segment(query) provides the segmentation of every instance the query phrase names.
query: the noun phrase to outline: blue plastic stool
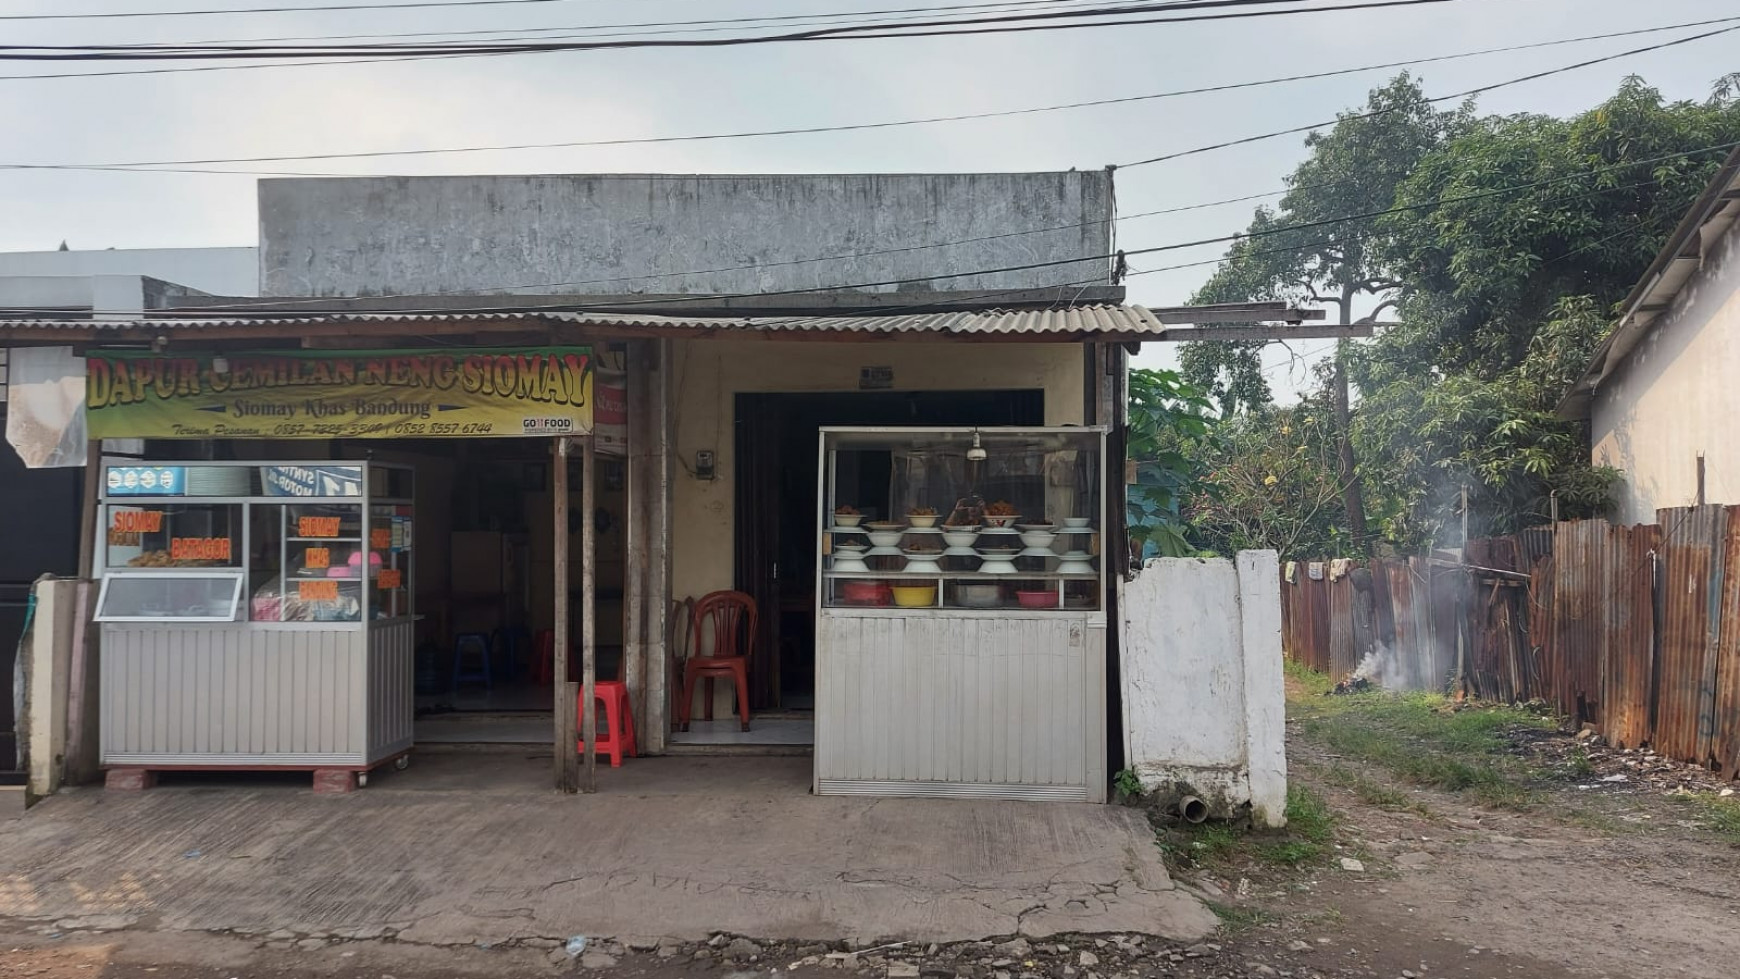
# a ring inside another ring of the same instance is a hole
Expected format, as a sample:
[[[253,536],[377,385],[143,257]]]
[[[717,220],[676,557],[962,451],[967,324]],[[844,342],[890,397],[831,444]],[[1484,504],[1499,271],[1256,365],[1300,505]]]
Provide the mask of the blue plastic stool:
[[[493,689],[491,671],[491,642],[488,634],[479,632],[459,633],[455,638],[453,668],[453,687],[456,692],[463,682],[482,682],[486,688]],[[469,672],[464,669],[465,652],[468,646],[476,650],[481,664],[479,668]]]

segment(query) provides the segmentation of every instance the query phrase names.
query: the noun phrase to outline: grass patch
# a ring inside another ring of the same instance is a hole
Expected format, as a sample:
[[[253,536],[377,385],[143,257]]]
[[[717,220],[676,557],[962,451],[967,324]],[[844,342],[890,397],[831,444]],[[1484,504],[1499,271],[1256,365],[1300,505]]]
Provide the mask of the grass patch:
[[[1220,921],[1223,934],[1234,935],[1276,920],[1273,914],[1258,908],[1240,907],[1210,901],[1205,903]]]
[[[1330,852],[1337,822],[1335,815],[1321,797],[1301,786],[1290,787],[1285,811],[1288,822],[1284,835],[1256,832],[1230,823],[1213,821],[1197,825],[1181,823],[1160,830],[1160,845],[1169,862],[1176,867],[1223,866],[1243,859],[1283,867],[1295,867],[1320,861]]]
[[[1372,779],[1363,773],[1340,765],[1334,765],[1324,769],[1318,769],[1324,781],[1332,785],[1349,790],[1362,802],[1377,808],[1398,812],[1406,811],[1429,817],[1433,815],[1431,809],[1424,803],[1395,786]]]
[[[1259,842],[1254,850],[1256,858],[1266,863],[1295,867],[1322,860],[1330,851],[1337,820],[1323,798],[1300,786],[1293,786],[1288,789],[1286,839]]]
[[[1740,846],[1740,797],[1722,798],[1713,793],[1689,793],[1669,796],[1670,799],[1692,808],[1694,819],[1706,829],[1731,844]]]
[[[1527,809],[1536,799],[1529,786],[1538,774],[1512,754],[1507,733],[1519,727],[1553,729],[1554,721],[1518,708],[1456,705],[1443,696],[1425,693],[1394,694],[1382,692],[1323,697],[1319,691],[1328,690],[1328,677],[1289,666],[1303,693],[1294,696],[1289,706],[1301,734],[1343,756],[1388,770],[1409,783],[1467,794],[1485,805],[1511,809]],[[1374,798],[1397,802],[1396,796],[1370,785]]]

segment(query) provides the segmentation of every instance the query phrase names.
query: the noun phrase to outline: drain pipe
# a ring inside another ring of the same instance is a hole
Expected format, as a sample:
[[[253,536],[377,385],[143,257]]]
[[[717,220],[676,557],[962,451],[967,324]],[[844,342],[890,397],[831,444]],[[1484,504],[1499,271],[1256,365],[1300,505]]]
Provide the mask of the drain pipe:
[[[1193,824],[1200,824],[1206,821],[1209,815],[1208,806],[1200,798],[1186,795],[1180,798],[1177,804],[1177,810],[1180,816],[1187,822]]]

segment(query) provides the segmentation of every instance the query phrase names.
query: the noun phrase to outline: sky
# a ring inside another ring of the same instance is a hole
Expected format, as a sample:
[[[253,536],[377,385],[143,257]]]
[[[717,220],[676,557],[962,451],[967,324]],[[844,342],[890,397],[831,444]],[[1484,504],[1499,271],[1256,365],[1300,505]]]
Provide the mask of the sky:
[[[0,63],[0,164],[84,164],[638,137],[830,125],[1019,108],[1217,85],[1740,14],[1732,0],[1459,0],[1397,9],[1004,35],[691,49],[601,51],[354,65],[33,80],[16,76],[139,65]],[[1057,112],[866,131],[695,142],[245,166],[334,174],[625,172],[958,172],[1096,168],[1333,118],[1396,73],[1389,69],[1234,91]],[[124,43],[545,27],[926,7],[965,0],[553,0],[463,8],[311,12],[0,23],[6,44]],[[0,249],[191,247],[257,243],[254,175],[0,170]],[[1739,32],[1504,88],[1480,97],[1483,112],[1573,114],[1604,100],[1627,74],[1638,74],[1674,99],[1704,99],[1717,76],[1740,68]],[[1292,136],[1117,172],[1117,209],[1126,215],[1276,190],[1305,154],[1301,136]],[[1416,69],[1430,95],[1449,93],[1698,31],[1688,30],[1445,62]],[[1251,219],[1249,203],[1119,222],[1118,245],[1134,249],[1234,234]],[[0,0],[0,15],[314,5],[327,0]],[[1205,265],[1131,277],[1129,302],[1182,305],[1213,270]],[[1305,368],[1333,342],[1304,341],[1268,350],[1270,380],[1284,397],[1308,382]],[[1209,245],[1133,258],[1132,269],[1214,261],[1225,245]],[[1148,344],[1137,365],[1166,366],[1176,359],[1168,344]]]

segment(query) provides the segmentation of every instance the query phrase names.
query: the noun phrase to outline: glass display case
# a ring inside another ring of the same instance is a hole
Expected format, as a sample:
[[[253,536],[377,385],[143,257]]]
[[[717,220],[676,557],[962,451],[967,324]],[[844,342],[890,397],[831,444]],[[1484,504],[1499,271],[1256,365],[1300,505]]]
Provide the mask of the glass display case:
[[[1103,466],[1104,432],[1087,428],[825,429],[822,436],[819,603],[823,609],[1098,611],[1104,592],[1101,549],[1104,508]]]
[[[364,623],[412,615],[412,481],[409,469],[371,464],[186,463],[107,467],[100,518],[106,530],[96,620],[108,622],[293,622]]]

